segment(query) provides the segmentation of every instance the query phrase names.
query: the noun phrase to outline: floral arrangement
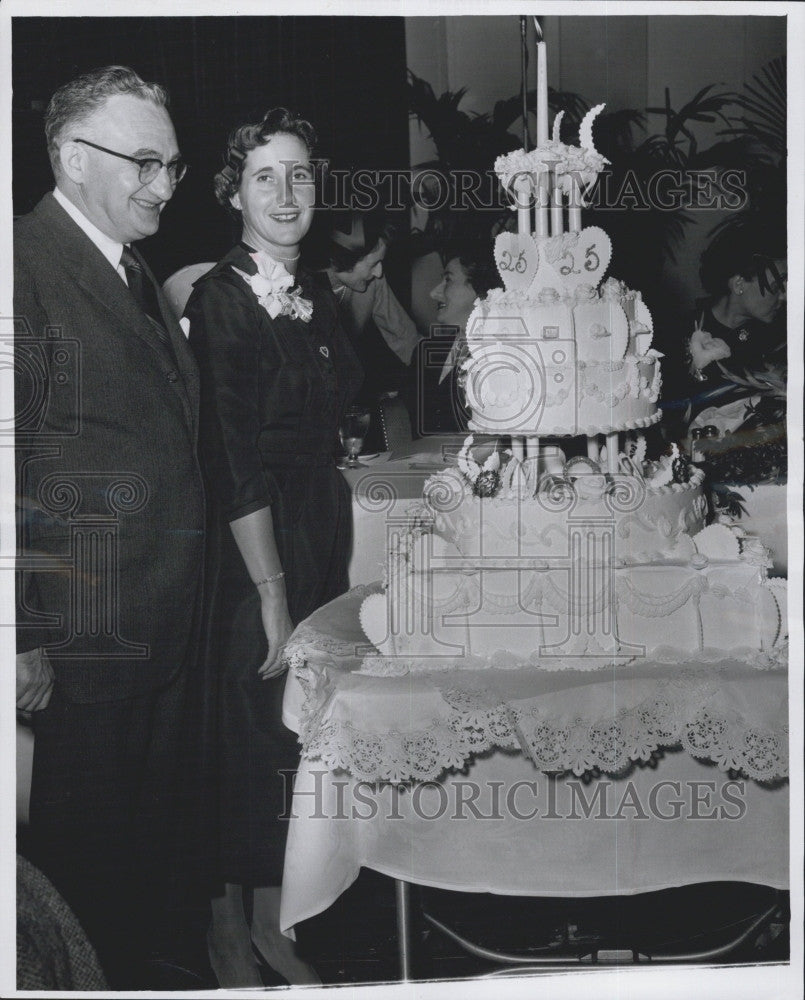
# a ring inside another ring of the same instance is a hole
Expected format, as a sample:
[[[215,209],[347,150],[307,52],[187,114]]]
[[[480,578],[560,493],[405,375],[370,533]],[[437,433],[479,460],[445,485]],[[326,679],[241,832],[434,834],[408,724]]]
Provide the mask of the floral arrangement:
[[[704,464],[711,481],[716,484],[739,485],[781,484],[787,482],[787,450],[786,429],[783,423],[751,430],[734,432],[723,439],[706,442],[706,450],[704,454]]]
[[[786,375],[784,366],[767,363],[762,370],[737,375],[722,368],[723,376],[745,395],[740,416],[731,428],[725,428],[721,436],[707,438],[696,443],[711,482],[718,484],[751,486],[766,483],[785,483],[787,478],[786,395]],[[719,500],[719,491],[715,490],[714,503]]]
[[[688,457],[680,451],[677,443],[672,443],[670,455],[663,455],[657,460],[646,464],[646,481],[654,489],[675,484],[685,484],[691,480],[693,467]]]

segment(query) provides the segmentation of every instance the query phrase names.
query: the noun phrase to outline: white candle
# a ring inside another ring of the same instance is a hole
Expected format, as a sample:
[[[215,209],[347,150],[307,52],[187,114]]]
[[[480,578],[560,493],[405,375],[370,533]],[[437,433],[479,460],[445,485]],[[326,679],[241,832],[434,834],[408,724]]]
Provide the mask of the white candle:
[[[574,178],[572,185],[569,206],[569,232],[580,232],[582,227],[581,218],[581,191],[578,183]]]
[[[537,147],[542,148],[547,144],[549,131],[548,126],[548,94],[547,71],[547,50],[545,41],[538,41],[537,48]]]
[[[540,439],[536,436],[528,436],[526,439],[526,457],[530,459],[533,458],[538,460],[540,451]]]
[[[548,186],[548,175],[547,171],[541,171],[538,175],[538,180],[536,196],[535,219],[535,232],[538,237],[546,237],[549,235],[548,230],[548,203],[549,199]]]
[[[525,174],[517,175],[517,177],[514,182],[514,188],[516,200],[517,214],[517,226],[519,234],[529,234],[531,231],[530,219],[531,183],[529,176]]]
[[[563,231],[563,210],[562,193],[556,182],[556,177],[554,171],[549,173],[551,192],[551,235],[556,236],[561,235]]]

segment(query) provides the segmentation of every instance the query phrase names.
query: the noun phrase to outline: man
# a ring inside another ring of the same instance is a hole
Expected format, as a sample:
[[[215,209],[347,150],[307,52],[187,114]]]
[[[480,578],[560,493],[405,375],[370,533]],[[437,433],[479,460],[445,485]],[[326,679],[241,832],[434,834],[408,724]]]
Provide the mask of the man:
[[[203,487],[196,455],[198,377],[184,337],[134,242],[157,232],[161,213],[185,172],[163,90],[125,67],[111,66],[75,79],[53,94],[44,120],[56,188],[14,226],[19,524],[17,706],[31,713],[36,740],[29,815],[33,859],[70,903],[98,951],[112,988],[143,986],[130,970],[165,904],[157,892],[168,870],[169,828],[178,793],[173,781],[185,684],[199,600],[204,518]]]

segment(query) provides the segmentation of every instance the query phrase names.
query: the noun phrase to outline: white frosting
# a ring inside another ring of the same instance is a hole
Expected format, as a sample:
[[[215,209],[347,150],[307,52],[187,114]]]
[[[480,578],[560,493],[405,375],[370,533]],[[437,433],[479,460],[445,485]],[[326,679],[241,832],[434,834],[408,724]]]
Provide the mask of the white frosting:
[[[379,648],[387,655],[492,657],[503,650],[542,669],[596,669],[644,658],[666,657],[670,649],[687,658],[706,652],[754,662],[759,654],[769,657],[781,641],[783,614],[779,580],[772,588],[765,579],[765,571],[749,560],[712,560],[695,549],[691,555],[685,545],[673,546],[664,558],[657,553],[639,563],[634,552],[622,565],[582,561],[574,572],[568,550],[567,528],[555,523],[521,535],[503,518],[486,532],[490,554],[466,554],[447,541],[432,549],[422,535],[412,540],[412,550],[391,575],[385,608],[396,624]],[[457,518],[466,544],[468,525]]]
[[[492,498],[474,496],[470,484],[452,471],[440,472],[426,481],[420,524],[430,523],[433,532],[455,548],[458,556],[473,559],[492,552],[497,560],[509,557],[538,560],[555,556],[566,546],[570,509],[574,521],[580,518],[607,519],[611,522],[614,547],[609,556],[615,565],[631,565],[669,556],[680,538],[703,532],[707,506],[701,489],[703,473],[695,468],[688,484],[675,483],[656,491],[622,481],[620,498],[617,485],[611,485],[605,476],[585,471],[570,484],[555,477],[543,477],[536,497],[533,478],[513,461],[503,468],[500,491]]]
[[[530,669],[598,669],[642,658],[669,660],[737,658],[761,667],[780,661],[786,642],[785,583],[766,580],[770,556],[758,540],[731,526],[705,525],[706,505],[702,492],[703,472],[682,460],[677,448],[656,463],[645,463],[645,440],[617,442],[615,461],[596,463],[600,443],[590,444],[592,458],[565,460],[555,454],[521,462],[497,451],[476,462],[468,438],[455,468],[429,478],[420,503],[411,506],[408,526],[389,549],[384,594],[368,596],[360,612],[365,633],[383,655],[433,670],[439,661],[496,667],[504,662]],[[468,354],[461,367],[474,431],[528,436],[605,435],[648,427],[660,419],[661,354],[652,348],[653,319],[640,294],[614,278],[604,279],[612,245],[603,230],[595,227],[540,240],[527,233],[499,235],[494,252],[506,289],[494,289],[476,303],[466,327]],[[520,150],[499,158],[494,167],[505,187],[535,187],[538,175],[550,169],[565,195],[575,178],[587,189],[607,161],[592,146],[592,122],[600,106],[588,113],[581,133],[587,148],[568,147],[557,136],[530,154]]]
[[[762,667],[779,660],[785,645],[785,582],[767,580],[768,552],[744,531],[718,524],[704,527],[706,511],[701,470],[692,467],[688,483],[672,482],[654,488],[639,476],[607,477],[589,459],[575,459],[565,465],[564,476],[534,476],[536,464],[493,453],[481,465],[472,459],[469,438],[461,455],[465,475],[454,468],[431,476],[425,485],[423,502],[411,507],[409,530],[389,555],[385,595],[361,611],[365,632],[385,656],[422,657],[425,664],[444,657],[497,664],[502,654],[534,669],[597,669],[642,658],[667,660],[673,650],[679,659],[731,657]],[[483,472],[498,475],[497,495],[481,498],[474,494]]]
[[[660,354],[651,348],[651,317],[640,296],[615,278],[605,280],[598,291],[587,283],[568,288],[556,274],[556,287],[545,285],[524,290],[492,289],[483,300],[477,300],[466,327],[469,355],[463,365],[471,430],[494,434],[587,435],[648,427],[660,419],[658,402],[661,385]]]

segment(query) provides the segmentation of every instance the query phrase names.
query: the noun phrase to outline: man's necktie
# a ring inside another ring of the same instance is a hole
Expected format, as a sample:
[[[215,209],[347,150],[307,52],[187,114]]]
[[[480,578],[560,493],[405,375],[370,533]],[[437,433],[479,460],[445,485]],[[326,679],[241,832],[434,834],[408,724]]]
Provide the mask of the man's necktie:
[[[124,245],[120,262],[125,272],[129,289],[143,311],[151,321],[154,328],[173,361],[174,357],[168,334],[161,314],[155,289],[150,279],[144,272],[141,264],[129,247]]]

